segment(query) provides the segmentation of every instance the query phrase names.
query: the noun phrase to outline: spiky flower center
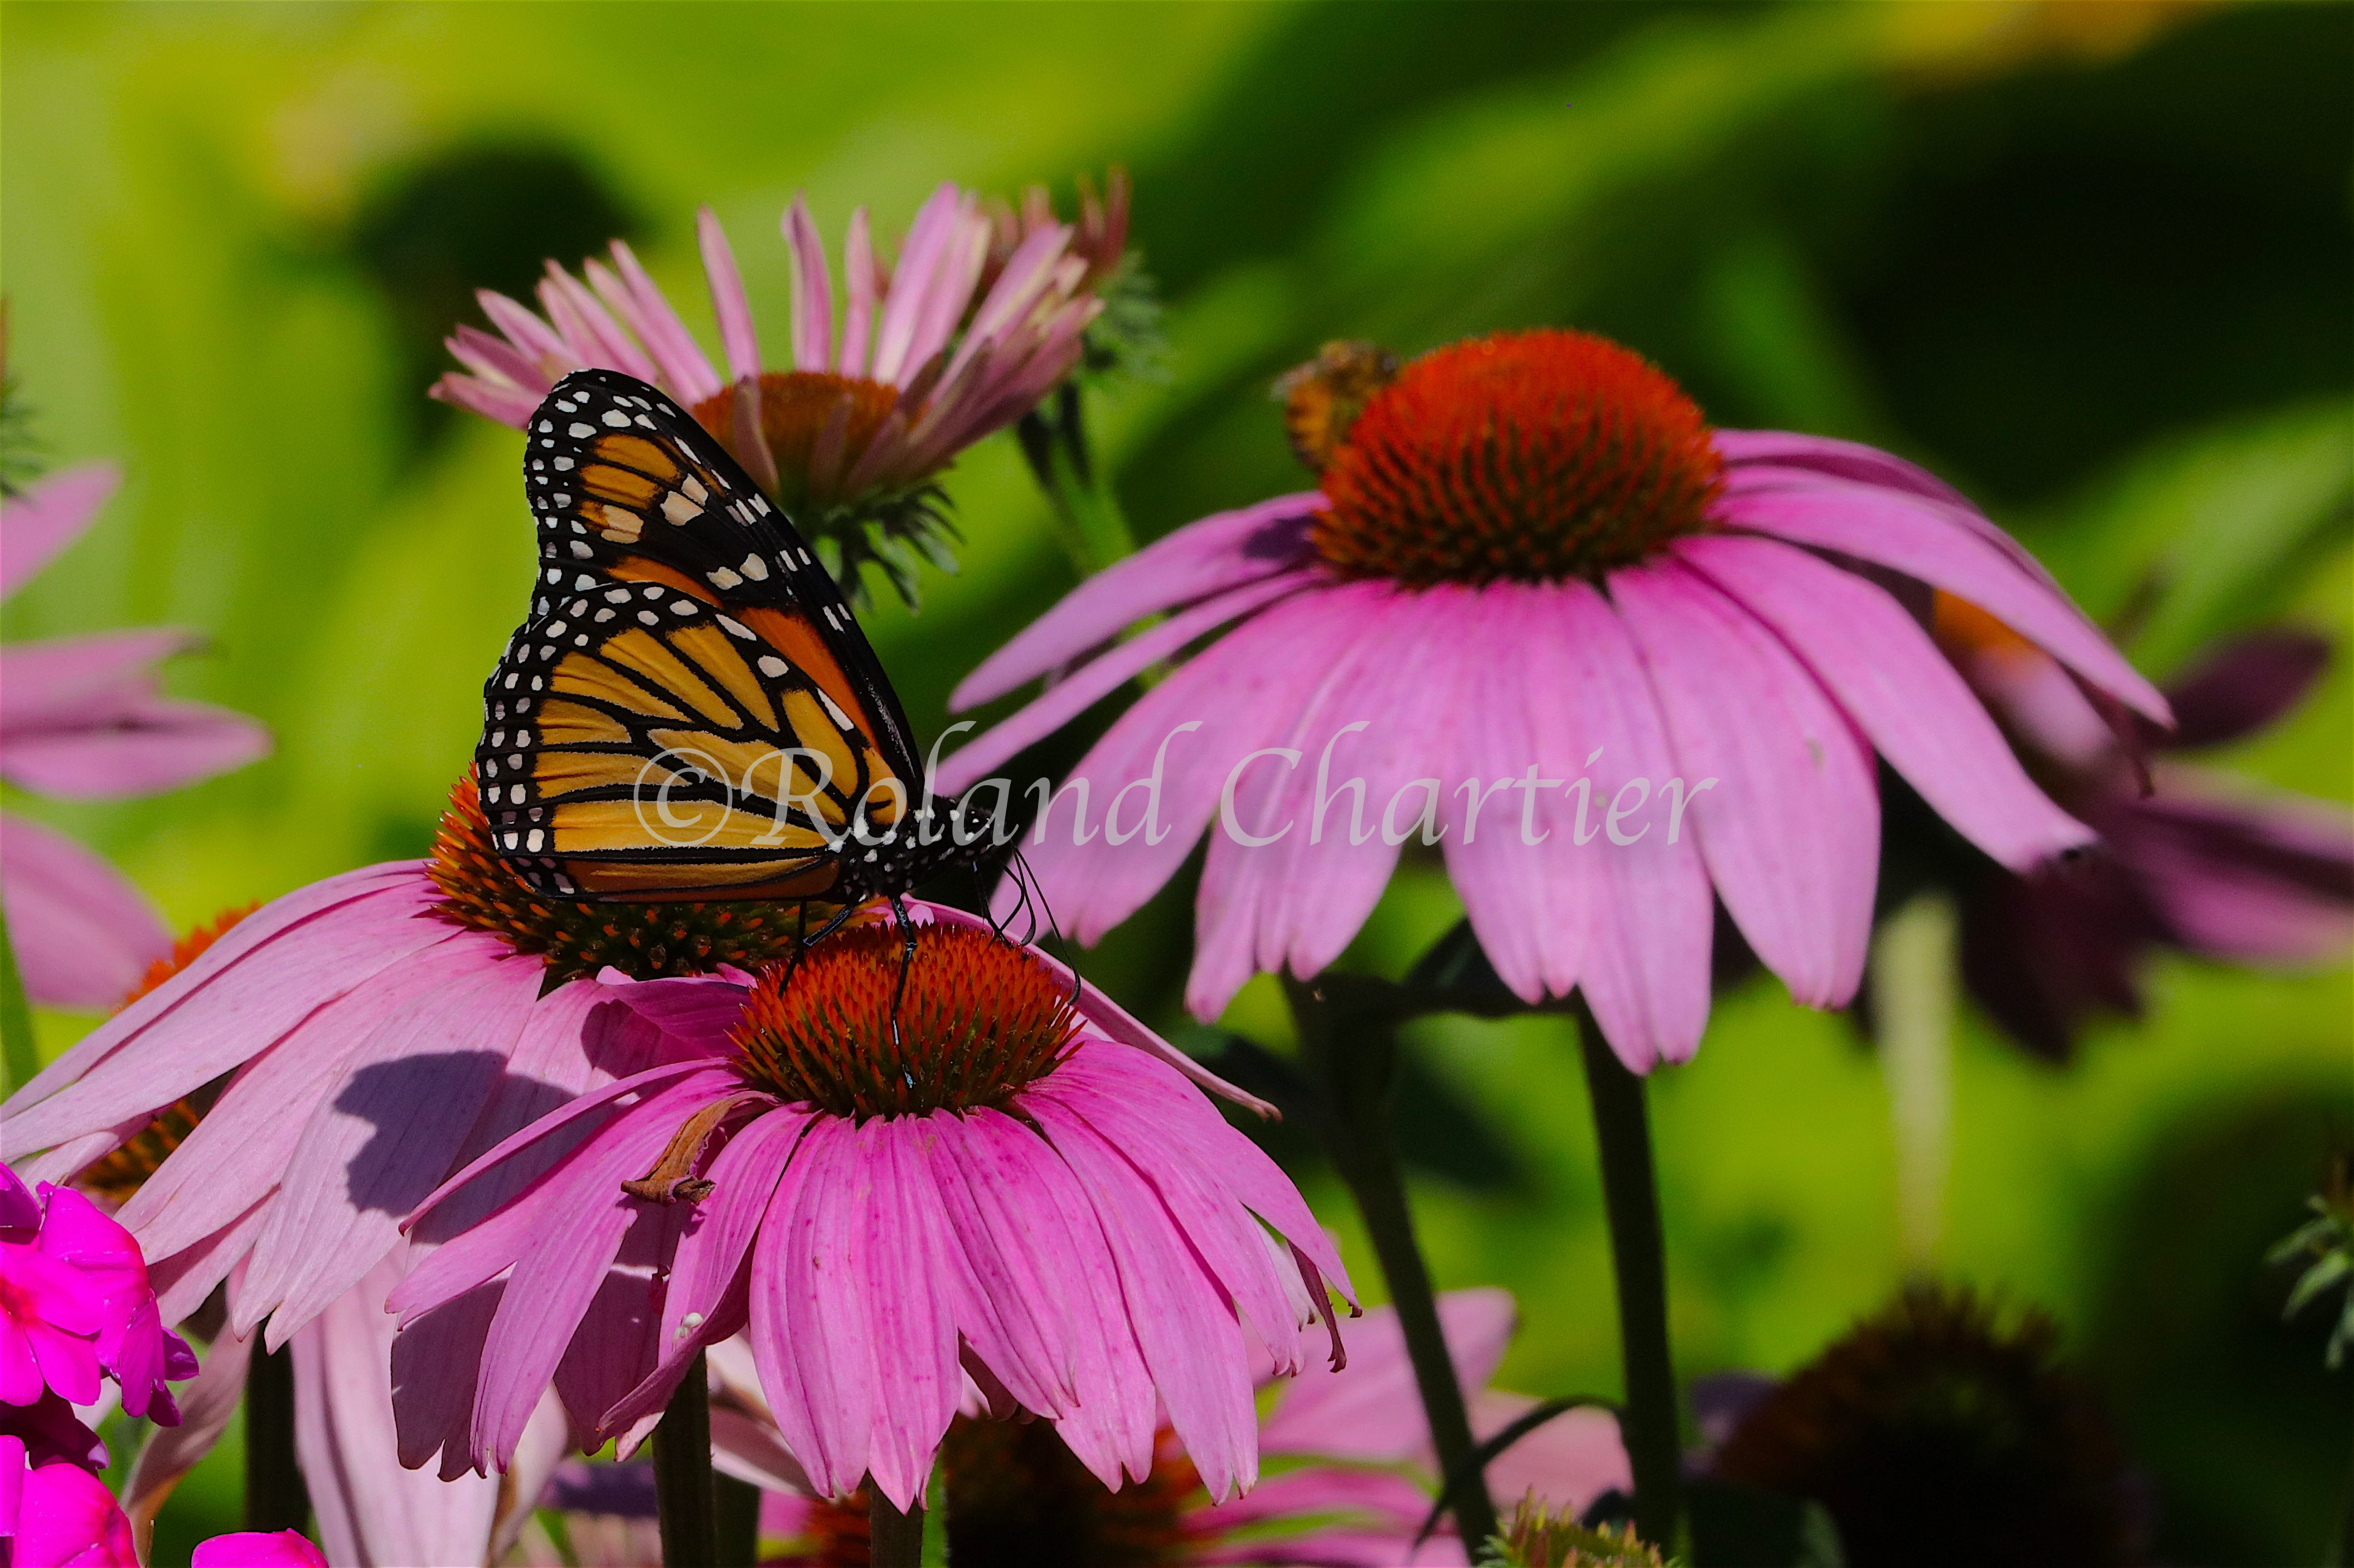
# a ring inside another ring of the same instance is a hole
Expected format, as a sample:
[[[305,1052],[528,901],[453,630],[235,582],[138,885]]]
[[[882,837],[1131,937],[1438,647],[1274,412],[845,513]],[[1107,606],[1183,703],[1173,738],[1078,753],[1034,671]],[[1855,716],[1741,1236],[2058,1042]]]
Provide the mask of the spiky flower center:
[[[541,956],[547,968],[549,986],[596,973],[609,964],[639,980],[710,972],[725,963],[751,971],[797,948],[805,918],[792,906],[756,902],[701,903],[568,901],[542,895],[529,888],[496,853],[475,785],[470,774],[454,786],[428,863],[428,874],[445,895],[433,911],[444,919],[502,938],[518,953]]]
[[[1385,577],[1416,588],[1443,582],[1548,581],[1598,573],[1644,558],[1671,538],[1701,530],[1722,482],[1722,462],[1699,408],[1664,372],[1628,349],[1592,334],[1546,329],[1456,343],[1415,360],[1368,397],[1324,466],[1320,486],[1329,504],[1311,525],[1311,543],[1324,560],[1347,576]]]
[[[836,1115],[864,1118],[999,1107],[1059,1064],[1075,1040],[1076,1021],[1067,987],[1021,947],[983,931],[950,927],[917,927],[912,958],[896,921],[846,930],[791,963],[767,970],[752,992],[734,1037],[745,1076],[789,1102],[809,1102]]]
[[[840,497],[854,465],[902,398],[901,389],[890,384],[826,372],[765,372],[758,378],[758,424],[783,492],[776,499],[790,511],[811,500],[823,504]],[[737,383],[694,406],[697,422],[743,461],[748,454],[737,450],[740,399],[750,396],[750,390]],[[756,460],[745,464],[757,477],[762,467]]]

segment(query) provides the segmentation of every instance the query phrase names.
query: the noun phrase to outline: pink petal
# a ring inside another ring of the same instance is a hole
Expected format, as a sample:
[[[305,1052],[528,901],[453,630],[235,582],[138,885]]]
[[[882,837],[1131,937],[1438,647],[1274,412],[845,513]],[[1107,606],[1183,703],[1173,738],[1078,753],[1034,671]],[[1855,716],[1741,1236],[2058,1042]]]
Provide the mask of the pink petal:
[[[620,287],[609,292],[598,269],[589,273],[610,305],[622,314],[655,362],[671,389],[687,403],[700,402],[717,393],[723,383],[663,295],[624,242],[615,239],[610,249],[620,276]]]
[[[1278,1396],[1275,1411],[1260,1429],[1262,1452],[1356,1459],[1378,1464],[1432,1463],[1429,1432],[1394,1307],[1371,1309],[1350,1328],[1350,1362],[1341,1372],[1311,1363]],[[1437,1298],[1442,1330],[1460,1384],[1468,1395],[1479,1393],[1494,1374],[1513,1333],[1517,1315],[1510,1292],[1494,1288],[1447,1291]]]
[[[1611,574],[1608,589],[1650,673],[1681,776],[1695,789],[1709,778],[1718,783],[1691,796],[1690,817],[1712,881],[1750,944],[1802,1004],[1840,1006],[1852,996],[1865,958],[1877,864],[1879,815],[1875,779],[1867,753],[1847,719],[1776,637],[1690,569],[1670,559]]]
[[[1735,474],[1744,477],[1756,468],[1809,471],[1836,479],[1910,493],[1943,504],[1976,511],[1962,494],[1923,468],[1875,448],[1831,438],[1774,430],[1719,429],[1712,432],[1713,443]]]
[[[1490,1493],[1500,1500],[1532,1494],[1557,1508],[1581,1514],[1606,1490],[1632,1493],[1633,1480],[1616,1415],[1606,1410],[1578,1407],[1556,1416],[1518,1440],[1487,1467]],[[1534,1406],[1535,1401],[1525,1396],[1487,1393],[1474,1395],[1471,1411],[1475,1435],[1486,1438]]]
[[[1972,602],[2054,655],[2084,678],[2161,726],[2171,722],[2165,700],[2119,653],[2041,569],[1958,518],[1956,511],[1896,492],[1829,482],[1726,495],[1717,509],[1723,521],[1892,567]]]
[[[119,1003],[154,961],[170,951],[171,938],[144,895],[111,865],[61,834],[11,813],[0,813],[0,895],[5,898],[8,934],[29,998],[39,1006],[96,1011]],[[8,1147],[18,1155],[48,1144],[18,1130],[13,1117],[8,1119]],[[10,1098],[9,1105],[28,1104],[38,1078]]]
[[[553,1181],[549,1196],[571,1195],[543,1206],[545,1218],[518,1257],[487,1335],[472,1425],[472,1447],[476,1457],[504,1469],[544,1391],[553,1379],[634,1222],[652,1205],[621,1192],[620,1182],[646,1173],[682,1123],[703,1105],[737,1090],[737,1085],[715,1074],[657,1095],[595,1136]]]
[[[1108,644],[1129,625],[1157,611],[1201,599],[1294,567],[1305,558],[1305,521],[1324,504],[1320,493],[1310,492],[1288,495],[1191,523],[1088,579],[969,674],[950,696],[950,711],[960,712],[998,696]]]
[[[867,344],[877,292],[876,275],[867,211],[863,206],[853,212],[848,228],[844,257],[847,307],[836,369],[842,375],[864,377],[866,374]]]
[[[1234,1315],[1150,1184],[1100,1134],[1053,1099],[1041,1097],[1025,1104],[1086,1191],[1118,1266],[1126,1317],[1177,1434],[1214,1499],[1256,1483],[1257,1473],[1257,1427],[1245,1343]]]
[[[919,1145],[955,1246],[961,1254],[958,1324],[977,1357],[1025,1410],[1050,1416],[1064,1414],[1075,1402],[1071,1285],[1047,1260],[1044,1240],[1034,1235],[1037,1212],[1015,1190],[993,1185],[995,1148],[991,1136],[972,1125],[972,1117],[943,1113],[928,1118],[927,1136]]]
[[[384,1308],[385,1294],[400,1275],[397,1261],[379,1262],[358,1285],[337,1299],[292,1339],[297,1451],[328,1562],[363,1568],[407,1568],[410,1565],[477,1563],[485,1560],[504,1482],[470,1475],[446,1483],[429,1471],[404,1469],[398,1463],[388,1368],[395,1325]]]
[[[1197,603],[1085,664],[984,736],[959,749],[947,761],[937,787],[943,794],[961,794],[970,784],[997,771],[1033,744],[1057,730],[1150,665],[1177,653],[1193,641],[1318,579],[1313,573],[1302,569],[1263,578]]]
[[[699,244],[732,381],[760,375],[759,355],[748,303],[732,250],[714,212],[707,207],[698,210],[697,228]]]
[[[517,387],[497,386],[476,377],[450,373],[440,376],[428,390],[428,396],[517,429],[525,429],[544,395]]]
[[[87,729],[69,731],[54,729],[11,736],[0,743],[0,773],[22,787],[60,798],[102,800],[161,793],[248,765],[270,751],[270,736],[258,722],[231,710],[202,704],[152,697]]]
[[[832,284],[822,244],[803,197],[797,194],[782,225],[792,260],[794,313],[792,324],[795,368],[804,371],[822,372],[830,370],[832,346]]]
[[[755,1244],[748,1330],[762,1385],[788,1447],[801,1460],[814,1488],[824,1497],[842,1498],[860,1485],[867,1471],[875,1375],[860,1316],[863,1299],[849,1272],[862,1206],[858,1192],[869,1178],[857,1163],[854,1131],[841,1119],[822,1117],[812,1123],[776,1192]]]
[[[111,462],[84,464],[47,476],[15,497],[0,503],[0,597],[12,593],[84,533],[121,483],[120,471]]]
[[[944,249],[952,244],[963,198],[954,185],[943,183],[921,207],[907,233],[877,323],[874,355],[867,377],[903,387],[922,364],[911,356],[917,325]]]
[[[866,1171],[864,1213],[853,1277],[864,1291],[865,1325],[875,1373],[873,1435],[867,1459],[874,1485],[902,1510],[921,1500],[938,1447],[957,1411],[961,1388],[956,1303],[970,1288],[961,1253],[949,1233],[921,1146],[933,1137],[928,1118],[872,1118],[857,1129],[856,1162]]]
[[[355,1287],[398,1239],[400,1221],[438,1185],[498,1083],[537,993],[542,970],[525,960],[481,965],[461,950],[450,956],[438,986],[382,1011],[370,1032],[354,1047],[333,1095],[312,1114],[281,1178],[281,1196],[254,1248],[239,1329],[266,1308],[278,1308],[267,1341],[273,1350],[301,1325]]]
[[[10,643],[0,653],[0,731],[12,738],[34,730],[89,728],[134,706],[154,693],[155,666],[166,658],[198,645],[202,639],[186,630],[166,627]]]
[[[1893,767],[1969,840],[2006,866],[2020,871],[2090,841],[2093,833],[2057,807],[2031,781],[1990,717],[1916,622],[1882,588],[1802,551],[1767,540],[1723,536],[1685,540],[1674,552],[1775,630],[1800,656]]]
[[[412,916],[440,895],[411,863],[365,868],[288,894],[241,921],[180,974],[101,1024],[18,1090],[2,1108],[12,1150],[44,1148],[167,1103],[259,1052],[321,1003],[452,930]],[[166,1016],[174,1021],[166,1039],[153,1033]],[[249,956],[267,951],[268,960],[242,969]],[[130,981],[106,1000],[119,1002]],[[234,982],[221,983],[232,969],[241,969]],[[5,855],[16,863],[13,841]]]

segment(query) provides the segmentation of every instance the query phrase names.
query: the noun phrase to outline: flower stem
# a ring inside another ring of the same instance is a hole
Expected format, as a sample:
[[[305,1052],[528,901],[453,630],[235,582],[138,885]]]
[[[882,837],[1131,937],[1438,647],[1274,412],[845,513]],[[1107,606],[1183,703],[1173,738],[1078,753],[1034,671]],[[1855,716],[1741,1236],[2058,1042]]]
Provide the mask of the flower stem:
[[[671,1568],[725,1568],[717,1554],[706,1370],[704,1355],[698,1353],[672,1397],[652,1437],[663,1562]]]
[[[248,1367],[245,1409],[246,1420],[244,1528],[249,1531],[303,1531],[311,1511],[307,1489],[296,1457],[293,1373],[291,1351],[283,1348],[273,1351],[258,1345]]]
[[[1361,1212],[1396,1311],[1461,1538],[1474,1553],[1498,1531],[1495,1510],[1484,1483],[1461,1385],[1446,1344],[1429,1274],[1415,1233],[1408,1197],[1391,1139],[1391,1100],[1397,1045],[1393,1022],[1381,1010],[1344,1002],[1340,976],[1321,982],[1285,981],[1304,1056],[1327,1097],[1316,1120],[1331,1156]]]
[[[758,1530],[762,1494],[758,1487],[714,1470],[716,1568],[753,1568],[758,1559]]]
[[[870,1479],[869,1484],[870,1568],[921,1568],[925,1529],[925,1509],[919,1500],[903,1514]]]
[[[1625,1393],[1623,1434],[1635,1485],[1635,1526],[1639,1534],[1665,1552],[1675,1550],[1682,1506],[1680,1441],[1669,1332],[1663,1245],[1643,1079],[1621,1064],[1582,1004],[1575,1011],[1597,1138],[1617,1298]]]
[[[39,1068],[27,996],[9,937],[4,910],[0,912],[0,1067],[6,1076],[0,1092],[15,1089],[28,1081]]]
[[[1028,465],[1054,509],[1059,539],[1081,576],[1092,575],[1135,551],[1135,538],[1108,478],[1094,459],[1084,423],[1081,389],[1067,379],[1050,400],[1022,418],[1015,431]]]

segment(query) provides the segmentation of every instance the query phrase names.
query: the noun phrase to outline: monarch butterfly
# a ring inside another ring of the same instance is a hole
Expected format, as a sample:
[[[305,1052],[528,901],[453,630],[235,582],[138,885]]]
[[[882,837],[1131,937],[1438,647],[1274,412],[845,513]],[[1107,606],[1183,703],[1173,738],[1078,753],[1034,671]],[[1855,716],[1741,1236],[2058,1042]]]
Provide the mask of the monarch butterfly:
[[[892,686],[823,566],[726,450],[662,391],[624,374],[595,368],[565,376],[538,408],[526,432],[525,492],[538,526],[540,565],[534,602],[485,687],[485,719],[475,764],[494,848],[533,890],[559,896],[642,901],[763,899],[854,906],[879,897],[896,900],[941,867],[979,862],[993,844],[979,810],[936,813],[921,789],[909,724]]]

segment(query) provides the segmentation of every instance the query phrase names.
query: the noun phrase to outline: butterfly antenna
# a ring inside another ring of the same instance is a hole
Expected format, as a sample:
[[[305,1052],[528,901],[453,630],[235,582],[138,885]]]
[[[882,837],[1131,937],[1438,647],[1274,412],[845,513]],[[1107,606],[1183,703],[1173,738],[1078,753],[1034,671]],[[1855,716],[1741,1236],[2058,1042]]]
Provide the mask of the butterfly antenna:
[[[916,950],[916,941],[911,916],[903,896],[895,894],[890,900],[890,906],[902,932],[902,964],[896,986],[890,1016],[894,1040],[897,1041],[899,1033],[898,1021],[900,1009]]]

